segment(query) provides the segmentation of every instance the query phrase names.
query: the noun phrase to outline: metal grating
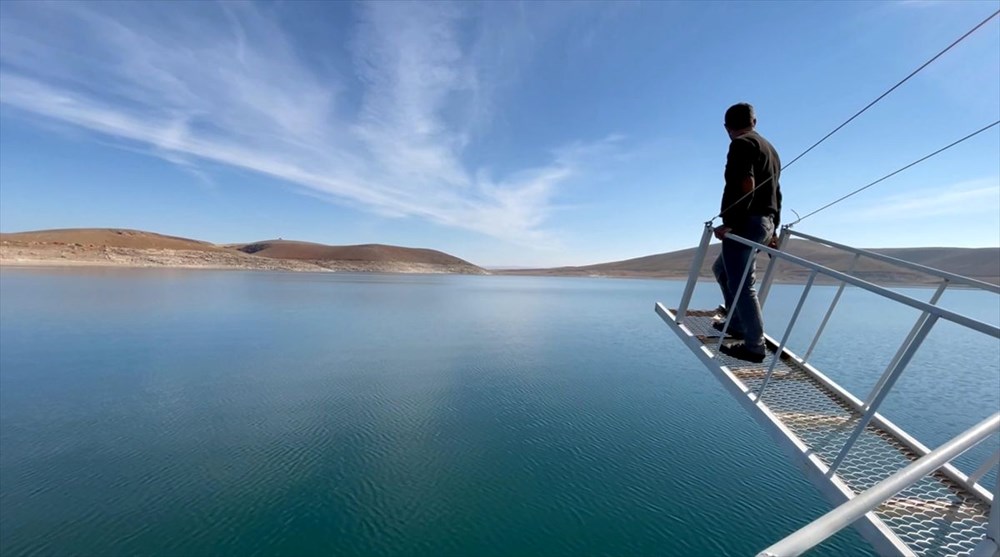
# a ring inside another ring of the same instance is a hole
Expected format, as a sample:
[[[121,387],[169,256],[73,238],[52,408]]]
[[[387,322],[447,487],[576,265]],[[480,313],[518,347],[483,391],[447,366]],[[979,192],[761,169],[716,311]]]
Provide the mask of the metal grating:
[[[904,490],[878,508],[875,513],[915,554],[923,556],[972,555],[976,545],[985,536],[990,505],[942,474],[933,474]],[[803,443],[827,465],[832,463],[861,417],[846,400],[816,379],[792,357],[783,353],[775,368],[761,401]],[[837,476],[856,493],[866,490],[919,457],[890,432],[871,423],[866,429],[837,470]],[[715,311],[688,311],[683,324],[712,354],[720,366],[725,366],[751,391],[757,392],[775,355],[775,345],[768,344],[769,357],[759,364],[734,359],[718,352],[719,332],[711,327]]]

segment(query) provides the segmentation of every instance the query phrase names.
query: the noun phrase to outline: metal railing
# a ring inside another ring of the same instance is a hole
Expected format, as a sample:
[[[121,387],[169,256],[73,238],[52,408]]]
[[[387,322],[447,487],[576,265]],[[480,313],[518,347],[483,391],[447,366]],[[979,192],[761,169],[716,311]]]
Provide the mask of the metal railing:
[[[760,404],[817,275],[823,275],[839,282],[839,287],[801,362],[805,366],[848,284],[920,311],[920,315],[867,397],[856,409],[860,416],[851,433],[824,474],[831,479],[871,421],[885,425],[921,457],[915,462],[831,513],[832,518],[825,517],[803,529],[787,547],[807,549],[873,509],[899,491],[937,469],[986,502],[996,501],[997,497],[977,483],[1000,461],[1000,453],[994,455],[968,477],[948,464],[952,459],[997,431],[1000,415],[995,415],[934,451],[930,451],[880,417],[878,409],[934,326],[942,319],[1000,340],[1000,328],[965,316],[936,305],[949,285],[955,284],[1000,294],[998,286],[872,252],[849,247],[784,228],[776,249],[730,234],[725,237],[752,249],[732,304],[734,308],[758,253],[765,253],[772,257],[760,286],[760,297],[765,297],[774,279],[778,262],[785,261],[810,271],[805,286],[760,385],[752,395],[755,402]],[[943,279],[928,303],[869,282],[851,274],[861,258],[868,258]],[[853,254],[850,271],[841,272],[780,250],[793,235]],[[675,318],[677,324],[683,324],[713,233],[712,223],[706,223]],[[779,544],[767,550],[780,551],[774,555],[799,554]],[[719,345],[725,339],[732,316],[731,310],[723,325]],[[1000,518],[990,520],[990,532],[1000,527]],[[809,546],[801,546],[802,540],[812,540]],[[993,515],[1000,505],[993,504]]]
[[[845,273],[840,272],[790,254],[778,251],[734,235],[728,235],[728,239],[745,245],[754,249],[744,272],[745,279],[758,251],[772,255],[772,261],[785,260],[812,270],[794,315],[786,327],[778,353],[783,350],[817,273],[821,273],[838,280],[843,284],[850,284],[919,310],[921,315],[866,399],[864,406],[864,413],[851,435],[830,467],[829,474],[833,474],[849,453],[854,444],[871,421],[880,406],[922,343],[939,319],[944,319],[985,334],[1000,339],[1000,328],[970,318],[935,305],[951,278],[941,285],[929,303],[912,298]],[[778,359],[774,357],[757,395],[758,401],[762,396]],[[818,340],[822,328],[813,339],[813,346]],[[868,254],[860,250],[850,249],[857,254]],[[743,290],[741,285],[735,296]],[[834,303],[827,313],[832,313]]]
[[[930,453],[913,462],[876,485],[761,552],[758,557],[788,557],[800,555],[851,524],[895,495],[938,469],[958,456],[1000,431],[1000,412],[955,437]],[[995,497],[993,509],[998,508]]]
[[[829,268],[799,257],[746,239],[730,233],[726,238],[745,245],[756,251],[748,258],[747,267],[742,275],[745,277],[750,266],[754,263],[756,252],[761,252],[772,256],[772,264],[778,260],[784,260],[847,284],[863,289],[937,317],[1000,339],[1000,328],[891,290],[846,273]],[[701,265],[704,261],[708,245],[712,235],[712,226],[706,222],[705,230],[689,274],[688,282],[678,307],[677,318],[678,322],[682,322],[694,291],[694,284],[697,280]]]
[[[938,278],[953,284],[966,286],[987,291],[996,294],[1000,294],[1000,285],[989,283],[896,258],[869,250],[864,250],[845,245],[797,231],[789,227],[783,227],[783,234],[787,237],[797,237],[863,257],[890,264],[894,266],[914,271]]]

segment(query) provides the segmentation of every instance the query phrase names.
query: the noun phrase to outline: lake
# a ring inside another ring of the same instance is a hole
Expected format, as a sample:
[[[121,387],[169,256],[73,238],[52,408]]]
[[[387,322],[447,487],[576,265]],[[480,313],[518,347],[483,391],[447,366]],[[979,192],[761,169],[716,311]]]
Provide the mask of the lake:
[[[815,490],[652,310],[656,300],[675,308],[684,283],[675,281],[489,276],[336,274],[120,269],[5,269],[0,272],[0,554],[6,555],[624,555],[752,555],[830,509]],[[996,340],[939,323],[883,408],[886,415],[932,447],[1000,409],[1000,345]],[[918,315],[850,288],[811,361],[830,376],[864,397]],[[945,294],[942,305],[996,325],[1000,318],[1000,301],[993,295],[959,289]],[[802,353],[836,289],[815,286],[790,345]],[[768,329],[776,337],[803,287],[778,284],[764,310]],[[871,554],[868,544],[850,529],[829,540],[810,555]],[[719,301],[714,283],[702,283],[692,307],[713,308]],[[997,443],[959,461],[972,469]],[[926,300],[933,291],[914,288],[905,292]]]

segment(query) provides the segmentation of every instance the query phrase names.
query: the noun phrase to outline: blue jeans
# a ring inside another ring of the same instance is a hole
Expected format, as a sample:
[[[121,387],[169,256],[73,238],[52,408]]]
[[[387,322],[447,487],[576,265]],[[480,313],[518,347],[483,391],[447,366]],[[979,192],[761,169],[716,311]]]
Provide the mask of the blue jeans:
[[[750,270],[742,290],[737,293],[743,273],[748,261],[753,255],[753,249],[738,242],[726,239],[722,243],[722,251],[712,267],[715,276],[721,288],[730,318],[729,328],[743,335],[747,349],[759,353],[764,353],[763,320],[755,288],[755,261],[750,263]],[[732,233],[748,240],[763,244],[769,240],[774,230],[773,219],[769,216],[750,216],[740,225],[733,228]]]

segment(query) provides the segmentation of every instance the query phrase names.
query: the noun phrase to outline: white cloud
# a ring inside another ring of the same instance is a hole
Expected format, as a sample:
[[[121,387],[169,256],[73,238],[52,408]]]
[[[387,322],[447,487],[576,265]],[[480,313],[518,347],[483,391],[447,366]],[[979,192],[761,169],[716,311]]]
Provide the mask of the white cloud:
[[[462,5],[408,2],[363,4],[351,49],[354,65],[343,76],[305,63],[271,13],[250,4],[197,5],[191,14],[163,4],[7,3],[0,25],[0,102],[24,113],[68,124],[147,147],[150,153],[189,168],[193,160],[211,161],[260,172],[305,188],[304,193],[391,216],[412,216],[520,243],[551,246],[556,240],[544,228],[557,188],[578,173],[582,164],[615,142],[615,138],[553,150],[551,163],[492,180],[486,172],[465,166],[461,154],[470,142],[470,130],[484,122],[492,85],[482,79],[490,70],[479,66],[482,41],[467,48],[459,38],[463,20]],[[360,97],[357,110],[342,98],[350,93]]]
[[[1000,178],[994,177],[963,182],[939,188],[915,190],[907,193],[887,196],[872,203],[855,215],[861,218],[875,220],[905,220],[929,217],[976,215],[985,214],[997,215],[1000,211]]]

